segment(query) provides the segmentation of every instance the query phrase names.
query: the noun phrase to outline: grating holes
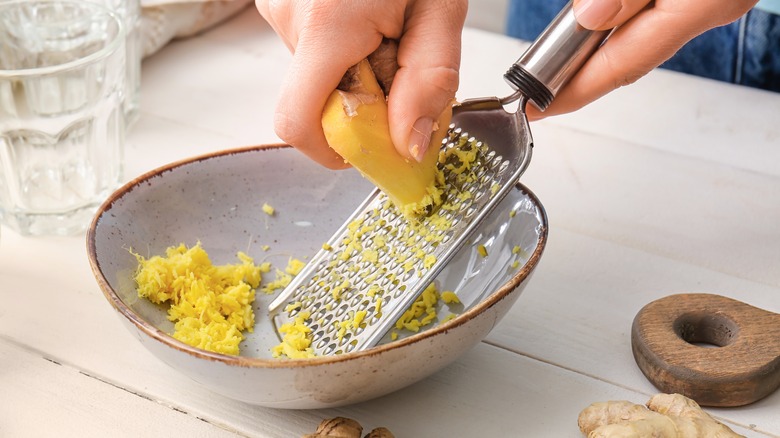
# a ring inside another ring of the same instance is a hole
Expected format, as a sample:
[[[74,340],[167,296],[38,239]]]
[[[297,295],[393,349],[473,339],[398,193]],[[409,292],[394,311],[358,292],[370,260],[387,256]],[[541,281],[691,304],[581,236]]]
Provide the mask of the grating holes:
[[[318,299],[322,300],[324,299],[328,299],[329,295],[330,297],[330,292],[329,288],[327,289],[321,289],[317,295],[318,295]]]
[[[351,288],[345,292],[341,295],[341,301],[346,302],[350,301],[356,294],[356,293],[355,289]]]
[[[323,321],[326,314],[326,310],[324,308],[320,308],[316,313],[312,313],[311,318],[311,320],[318,322],[319,322]]]
[[[343,303],[342,305],[337,308],[335,312],[335,316],[340,318],[341,317],[349,310],[349,306],[347,303]]]

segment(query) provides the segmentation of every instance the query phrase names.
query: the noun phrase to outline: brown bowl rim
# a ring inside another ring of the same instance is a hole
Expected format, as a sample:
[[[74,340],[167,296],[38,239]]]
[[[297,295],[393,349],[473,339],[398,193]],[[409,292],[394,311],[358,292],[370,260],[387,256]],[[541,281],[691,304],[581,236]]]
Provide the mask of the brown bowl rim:
[[[218,157],[248,153],[290,148],[291,146],[281,143],[266,144],[234,148],[198,155],[169,163],[146,172],[129,181],[116,190],[103,202],[94,215],[86,234],[86,242],[88,258],[91,269],[103,294],[115,310],[152,339],[178,351],[200,359],[224,363],[225,365],[252,368],[289,368],[310,367],[339,362],[344,362],[381,354],[391,350],[420,342],[437,335],[451,330],[466,323],[504,299],[525,279],[529,276],[538,263],[546,245],[548,230],[548,221],[545,209],[535,194],[520,182],[515,185],[528,195],[541,214],[542,224],[537,244],[528,260],[514,276],[486,298],[451,320],[408,337],[361,351],[304,359],[283,359],[234,356],[211,352],[191,346],[180,341],[149,323],[124,303],[114,291],[103,274],[97,259],[95,240],[97,227],[102,216],[111,209],[114,202],[148,180],[178,167]]]

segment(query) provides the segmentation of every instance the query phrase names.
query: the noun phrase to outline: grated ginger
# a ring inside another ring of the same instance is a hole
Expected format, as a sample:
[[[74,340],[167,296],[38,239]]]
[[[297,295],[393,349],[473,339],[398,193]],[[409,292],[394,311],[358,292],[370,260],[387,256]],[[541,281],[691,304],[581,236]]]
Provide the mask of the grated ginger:
[[[252,258],[240,251],[237,256],[241,263],[232,265],[213,265],[207,253],[199,242],[189,249],[183,244],[166,248],[166,257],[156,256],[147,259],[133,252],[139,264],[135,277],[138,296],[157,304],[170,303],[167,318],[175,323],[173,337],[191,346],[218,353],[234,355],[239,354],[239,344],[244,338],[243,331],[253,331],[255,317],[252,307],[255,297],[255,290],[261,282],[261,267],[255,265]]]
[[[295,318],[293,322],[284,324],[279,328],[279,332],[283,337],[282,342],[272,348],[272,354],[274,358],[280,358],[283,356],[293,359],[302,359],[314,357],[315,355],[311,346],[311,329],[306,325],[305,321],[310,318],[311,314],[307,311],[301,311]]]
[[[294,276],[299,274],[301,270],[305,267],[306,263],[300,260],[294,258],[290,258],[286,267],[285,268],[285,273],[289,274]]]
[[[441,299],[447,304],[459,304],[461,303],[457,295],[452,291],[445,291],[441,293]]]
[[[435,284],[431,283],[401,317],[397,320],[395,325],[396,329],[405,329],[414,332],[418,332],[420,328],[431,323],[435,320],[437,315],[436,310],[436,305],[440,299],[440,295]]]
[[[272,281],[264,285],[260,290],[267,294],[271,294],[280,289],[284,289],[292,280],[292,276],[276,268],[275,275],[275,279]]]

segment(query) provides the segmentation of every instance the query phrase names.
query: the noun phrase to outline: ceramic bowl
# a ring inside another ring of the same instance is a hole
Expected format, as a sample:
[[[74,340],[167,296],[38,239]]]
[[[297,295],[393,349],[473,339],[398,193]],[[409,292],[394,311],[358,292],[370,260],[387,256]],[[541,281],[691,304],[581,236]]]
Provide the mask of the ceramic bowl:
[[[398,390],[436,372],[482,340],[516,301],[539,261],[547,239],[547,220],[541,202],[524,186],[517,185],[436,280],[459,295],[464,304],[448,309],[458,316],[420,332],[382,343],[365,351],[300,360],[272,359],[270,350],[279,340],[266,308],[274,296],[258,292],[255,305],[256,326],[242,343],[239,357],[217,354],[186,345],[171,337],[173,326],[166,318],[167,310],[137,296],[133,276],[138,264],[130,249],[146,257],[163,254],[168,246],[201,242],[215,264],[235,263],[238,250],[283,269],[289,257],[303,259],[313,256],[373,189],[355,170],[330,171],[315,164],[293,149],[279,144],[224,151],[175,163],[140,176],[119,189],[100,207],[87,233],[89,261],[100,288],[123,322],[141,343],[161,360],[215,392],[245,402],[275,408],[321,408],[356,403]],[[261,210],[265,203],[277,208],[275,216],[269,216]],[[477,256],[476,245],[485,245],[488,257]]]

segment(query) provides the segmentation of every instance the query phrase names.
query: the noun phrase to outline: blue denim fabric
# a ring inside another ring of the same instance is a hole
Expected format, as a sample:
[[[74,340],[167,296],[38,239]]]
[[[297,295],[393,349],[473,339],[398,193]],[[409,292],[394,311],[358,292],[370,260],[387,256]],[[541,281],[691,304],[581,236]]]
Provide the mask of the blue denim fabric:
[[[663,68],[767,90],[780,91],[780,16],[754,8],[739,20],[728,25],[713,29],[695,38],[678,51],[675,55],[661,66]],[[533,40],[547,25],[567,2],[567,0],[510,0],[508,12],[507,34],[525,40]]]

